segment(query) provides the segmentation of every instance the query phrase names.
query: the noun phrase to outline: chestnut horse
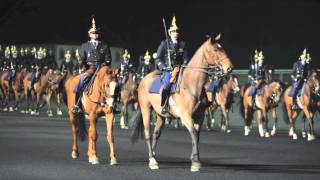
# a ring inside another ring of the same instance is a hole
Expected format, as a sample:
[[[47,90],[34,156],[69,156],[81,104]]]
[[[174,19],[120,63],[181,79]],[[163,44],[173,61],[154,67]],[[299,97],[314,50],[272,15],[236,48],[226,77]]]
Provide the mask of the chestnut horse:
[[[127,77],[125,82],[124,83],[121,87],[120,96],[121,109],[121,113],[120,124],[122,129],[128,129],[128,106],[131,102],[132,106],[133,111],[134,110],[137,110],[138,102],[137,104],[136,95],[136,89],[135,76],[134,74],[130,72]]]
[[[179,117],[191,136],[192,141],[191,166],[191,171],[199,171],[201,167],[198,148],[199,139],[199,135],[204,116],[204,105],[203,100],[206,101],[204,86],[208,79],[208,75],[212,69],[220,64],[226,74],[229,72],[233,66],[220,44],[217,42],[220,38],[220,33],[217,37],[208,36],[208,40],[204,42],[194,55],[183,71],[179,87],[179,91],[171,96],[169,99],[169,103],[170,107],[169,112],[173,117]],[[161,98],[160,94],[155,94],[149,93],[149,89],[155,78],[159,77],[159,71],[154,71],[143,78],[138,87],[138,100],[140,108],[137,111],[137,115],[132,119],[134,130],[131,138],[132,142],[135,142],[139,136],[139,130],[144,129],[144,136],[148,148],[149,160],[149,169],[158,169],[159,167],[155,157],[157,141],[160,136],[164,122],[164,118],[168,116],[168,114],[161,114],[160,105]],[[150,134],[150,116],[153,109],[156,113],[157,119],[153,135]],[[193,118],[197,116],[197,120]],[[143,125],[144,128],[139,128]]]
[[[25,68],[21,69],[22,70],[16,72],[15,80],[13,82],[12,87],[15,98],[15,101],[14,110],[18,110],[18,106],[21,101],[23,94],[23,81],[25,77],[27,74],[27,70],[28,69]]]
[[[13,107],[11,106],[10,105],[10,99],[12,90],[10,86],[8,78],[9,74],[9,72],[10,71],[6,70],[1,74],[0,81],[0,86],[3,96],[3,111],[8,111],[8,109],[11,113],[13,111]]]
[[[231,131],[229,125],[229,117],[228,113],[231,108],[232,104],[235,100],[233,98],[235,94],[239,92],[240,90],[237,77],[234,75],[229,75],[223,77],[220,83],[221,85],[216,93],[215,99],[216,99],[217,104],[210,104],[206,111],[207,123],[207,128],[210,130],[214,122],[213,116],[215,111],[220,107],[221,113],[221,118],[220,127],[223,132],[225,132],[230,133]],[[210,103],[212,103],[212,92],[207,92],[207,96]],[[211,82],[209,82],[205,84],[206,89],[207,89]],[[211,115],[211,120],[210,118]]]
[[[97,70],[97,73],[92,85],[88,92],[84,92],[81,100],[83,107],[83,112],[89,116],[89,120],[90,124],[89,129],[88,155],[88,159],[89,163],[94,164],[99,164],[99,160],[97,154],[96,148],[97,134],[96,124],[97,122],[97,118],[104,114],[107,128],[107,140],[109,144],[110,148],[110,164],[113,165],[117,164],[117,161],[115,155],[113,135],[113,118],[114,92],[116,85],[116,83],[114,79],[114,75],[110,68],[106,66],[104,66]],[[72,153],[72,158],[75,159],[79,157],[78,148],[78,139],[77,135],[79,135],[83,141],[86,136],[86,129],[84,119],[84,114],[80,113],[73,113],[72,110],[76,103],[76,95],[73,91],[77,86],[80,80],[81,75],[77,75],[66,80],[65,87],[67,98],[67,102],[68,112],[70,120],[72,131],[73,140]]]
[[[318,104],[317,100],[320,95],[319,96],[320,89],[319,78],[315,73],[311,75],[310,75],[307,80],[305,84],[302,88],[304,88],[301,96],[297,98],[297,102],[300,109],[297,111],[293,111],[292,108],[292,97],[289,96],[290,91],[292,87],[293,86],[290,86],[286,89],[284,97],[284,103],[283,107],[286,112],[287,110],[287,115],[285,112],[284,115],[284,120],[289,121],[289,136],[292,136],[293,139],[297,139],[298,137],[295,131],[295,121],[300,112],[303,111],[304,114],[308,120],[309,124],[309,130],[307,135],[308,137],[308,141],[311,141],[315,139],[313,125],[313,118],[314,112],[313,108]]]
[[[275,81],[273,81],[264,85],[263,89],[260,89],[262,92],[261,96],[257,96],[255,101],[257,107],[256,112],[257,110],[257,118],[259,133],[261,137],[270,137],[268,126],[268,118],[267,114],[270,109],[274,120],[273,128],[271,134],[272,136],[276,134],[277,115],[276,108],[281,98],[282,91],[282,83]],[[241,114],[244,118],[244,125],[245,123],[244,132],[244,136],[248,136],[251,130],[251,123],[253,116],[254,111],[255,111],[252,107],[251,99],[252,97],[248,95],[252,88],[247,86],[241,89],[240,93],[241,97],[240,104],[240,108]],[[260,120],[263,119],[263,122]]]

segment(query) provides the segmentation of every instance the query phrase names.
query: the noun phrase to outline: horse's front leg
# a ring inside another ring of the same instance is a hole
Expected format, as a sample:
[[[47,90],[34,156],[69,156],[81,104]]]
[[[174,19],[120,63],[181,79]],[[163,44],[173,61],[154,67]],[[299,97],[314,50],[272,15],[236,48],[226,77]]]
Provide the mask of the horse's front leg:
[[[272,132],[271,130],[271,134],[273,137],[276,133],[277,127],[277,123],[278,119],[277,116],[276,107],[274,107],[271,109],[273,120],[274,120],[273,127]],[[285,113],[284,111],[283,113]]]
[[[61,106],[62,94],[61,92],[57,92],[56,95],[57,110],[57,115],[61,116],[62,114]]]
[[[156,154],[156,150],[158,139],[160,138],[161,134],[161,130],[164,124],[164,118],[157,114],[156,116],[157,116],[155,127],[152,138],[152,148],[153,152],[152,152],[155,157]]]
[[[53,115],[51,108],[51,103],[50,102],[52,94],[52,93],[53,92],[49,91],[46,96],[45,99],[46,104],[47,102],[48,108],[47,112],[49,117],[52,117]]]
[[[307,140],[310,141],[315,140],[313,125],[313,114],[308,107],[305,106],[303,109],[304,113],[305,113],[306,117],[308,120],[309,124],[309,128],[307,136]]]
[[[121,105],[121,112],[120,125],[122,129],[128,129],[127,123],[128,115],[128,101],[123,101],[125,102],[121,103],[122,107]]]
[[[108,144],[109,142],[110,154],[110,165],[118,165],[115,153],[114,141],[113,132],[113,121],[114,115],[112,111],[108,111],[110,112],[105,112],[105,118],[107,131],[106,135],[108,136],[106,137]]]
[[[99,164],[99,160],[97,155],[96,146],[97,136],[96,123],[97,117],[95,113],[93,112],[92,111],[89,115],[90,126],[89,127],[89,134],[88,151],[88,155],[89,163],[93,164]]]
[[[71,126],[72,132],[73,142],[72,149],[72,153],[71,155],[73,159],[77,159],[79,155],[78,148],[78,138],[77,140],[78,134],[78,123],[77,125],[76,120],[74,115],[75,114],[70,111],[69,112],[69,113],[69,114]]]
[[[262,110],[258,109],[260,110],[255,111],[257,112],[257,118],[258,128],[260,136],[260,137],[264,137],[264,132],[263,123],[261,122],[262,116]]]
[[[267,139],[268,137],[269,139],[270,135],[268,127],[268,122],[267,109],[264,107],[262,110],[263,119],[264,125],[264,130],[263,128],[264,135]]]
[[[230,133],[231,131],[229,127],[229,125],[228,120],[229,122],[228,113],[226,107],[226,106],[227,105],[223,104],[219,107],[221,107],[221,111],[222,115],[221,121],[222,127],[221,125],[221,130],[225,132]]]
[[[182,122],[188,130],[191,137],[192,143],[192,151],[190,159],[191,159],[191,169],[190,169],[192,172],[199,171],[201,167],[201,164],[199,158],[199,151],[198,146],[199,138],[199,134],[195,127],[194,122],[191,116],[191,115],[184,113],[181,118]],[[197,125],[197,126],[201,127],[198,125]]]

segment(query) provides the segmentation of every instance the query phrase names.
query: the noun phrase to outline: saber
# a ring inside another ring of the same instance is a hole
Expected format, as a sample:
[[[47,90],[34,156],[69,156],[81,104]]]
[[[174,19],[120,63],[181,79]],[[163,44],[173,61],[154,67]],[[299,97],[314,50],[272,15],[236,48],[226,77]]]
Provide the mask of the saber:
[[[166,40],[167,46],[168,60],[168,65],[170,69],[172,68],[171,65],[171,55],[170,51],[169,44],[168,34],[166,26],[165,20],[163,17],[163,22],[165,33]]]

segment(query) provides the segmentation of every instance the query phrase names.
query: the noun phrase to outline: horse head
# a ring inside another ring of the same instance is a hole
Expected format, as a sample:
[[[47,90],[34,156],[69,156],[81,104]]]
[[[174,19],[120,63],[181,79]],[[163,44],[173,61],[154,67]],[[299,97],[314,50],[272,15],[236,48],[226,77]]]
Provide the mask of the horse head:
[[[308,85],[311,89],[313,94],[317,95],[315,96],[320,96],[320,91],[319,93],[320,87],[320,80],[319,75],[318,77],[316,73],[312,73],[307,80],[307,83]]]
[[[237,77],[234,75],[229,75],[228,77],[227,84],[231,89],[234,94],[238,93],[240,90]]]
[[[219,41],[221,38],[221,34],[216,35],[218,36],[211,35],[207,35],[207,39],[208,38],[204,45],[204,55],[205,59],[209,66],[220,66],[220,68],[224,71],[222,72],[226,74],[229,73],[232,71],[233,65],[228,57],[226,53],[219,42]]]
[[[271,82],[267,87],[267,90],[266,91],[270,92],[267,94],[271,95],[268,97],[271,98],[275,103],[279,103],[280,101],[283,90],[281,83],[277,81],[275,81]]]

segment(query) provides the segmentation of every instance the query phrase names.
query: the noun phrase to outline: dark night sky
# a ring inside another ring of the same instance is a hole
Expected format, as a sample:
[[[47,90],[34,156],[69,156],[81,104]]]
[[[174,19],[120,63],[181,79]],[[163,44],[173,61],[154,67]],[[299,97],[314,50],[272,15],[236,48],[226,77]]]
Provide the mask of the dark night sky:
[[[142,55],[146,49],[154,51],[164,37],[162,22],[162,17],[166,18],[168,26],[174,11],[176,15],[178,25],[181,29],[183,37],[187,42],[191,56],[204,40],[205,35],[211,32],[222,32],[222,45],[237,68],[247,68],[250,60],[249,55],[256,48],[263,49],[265,53],[266,63],[274,65],[278,68],[291,68],[292,62],[296,61],[303,49],[307,47],[310,51],[315,65],[319,66],[320,54],[320,1],[316,0],[241,0],[207,1],[175,0],[123,1],[117,0],[113,1],[109,0],[91,0],[84,2],[72,0],[57,1],[33,0],[0,0],[0,44],[43,43],[56,43],[79,44],[87,40],[87,32],[91,25],[90,18],[93,13],[96,17],[97,25],[102,27],[103,37],[111,46],[127,47],[136,55]]]

